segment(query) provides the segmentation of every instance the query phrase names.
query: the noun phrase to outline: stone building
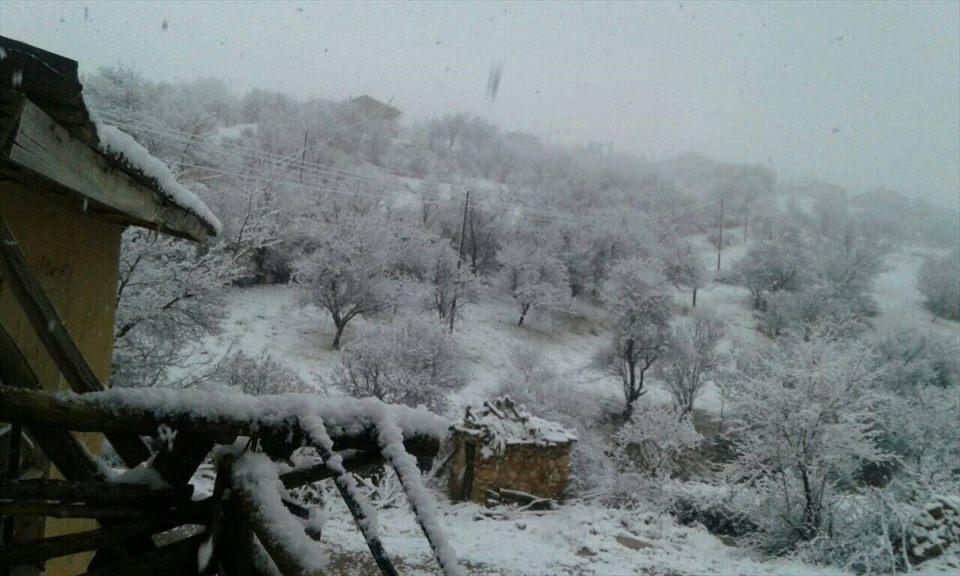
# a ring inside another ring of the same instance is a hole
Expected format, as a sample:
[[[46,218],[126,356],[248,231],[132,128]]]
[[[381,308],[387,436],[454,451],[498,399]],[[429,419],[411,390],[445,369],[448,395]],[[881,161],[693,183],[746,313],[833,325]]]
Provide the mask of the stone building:
[[[563,494],[568,484],[571,448],[577,437],[558,424],[532,416],[507,397],[501,397],[478,408],[467,408],[464,418],[452,426],[454,451],[452,456],[448,489],[451,497],[458,500],[470,500],[481,503],[486,501],[488,490],[508,489],[527,493],[538,497],[559,499]]]

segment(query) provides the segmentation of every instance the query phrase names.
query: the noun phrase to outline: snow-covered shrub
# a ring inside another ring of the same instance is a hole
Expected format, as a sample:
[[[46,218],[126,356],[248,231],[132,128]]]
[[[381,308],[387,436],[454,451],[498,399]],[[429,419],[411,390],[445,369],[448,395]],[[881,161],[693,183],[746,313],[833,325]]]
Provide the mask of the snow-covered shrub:
[[[455,338],[436,321],[424,318],[405,316],[381,325],[367,325],[362,327],[357,334],[344,348],[341,355],[341,364],[334,381],[352,395],[359,397],[373,396],[389,403],[398,403],[413,406],[424,405],[435,411],[441,411],[445,407],[447,394],[463,386],[466,380],[466,374],[461,362],[462,355]]]
[[[616,457],[621,469],[628,473],[634,473],[645,477],[657,479],[674,477],[685,472],[684,457],[702,441],[702,437],[695,429],[689,415],[678,413],[674,408],[643,404],[636,408],[631,418],[614,436]]]
[[[663,483],[661,494],[667,511],[675,517],[679,523],[685,525],[700,524],[714,534],[732,537],[740,537],[755,531],[756,527],[745,512],[749,496],[727,484],[709,484],[704,482],[690,481],[685,482],[671,481]]]
[[[917,507],[899,500],[893,490],[868,489],[836,500],[832,503],[832,519],[829,531],[799,545],[797,551],[799,557],[811,563],[831,565],[853,571],[859,574],[891,574],[907,570],[909,563],[908,555],[910,523],[919,511]]]
[[[948,491],[960,489],[960,426],[956,426],[957,409],[960,404],[960,386],[943,387],[927,385],[906,390],[904,395],[886,395],[877,407],[876,419],[881,433],[878,439],[884,449],[897,456],[896,467],[913,479],[930,489]]]
[[[523,324],[529,311],[534,308],[548,310],[561,309],[567,302],[568,279],[566,269],[560,260],[546,249],[516,244],[512,244],[501,249],[497,256],[502,266],[501,274],[504,288],[520,307],[518,326]]]
[[[884,365],[883,382],[889,390],[907,396],[912,395],[911,389],[930,385],[945,387],[960,384],[960,357],[957,353],[960,348],[960,339],[954,336],[943,335],[937,332],[893,325],[888,325],[875,333],[872,339],[874,347]]]
[[[727,468],[728,478],[756,493],[758,498],[749,515],[759,528],[755,543],[766,550],[783,551],[824,534],[833,519],[833,505],[844,487],[852,485],[856,474],[865,463],[884,461],[888,455],[878,446],[880,433],[876,425],[876,411],[878,403],[876,360],[868,347],[856,341],[842,339],[824,329],[820,329],[808,339],[786,338],[739,360],[735,373],[725,387],[732,397],[735,420],[730,432],[735,444],[736,458]]]
[[[257,357],[249,356],[240,350],[227,357],[220,363],[213,378],[217,382],[251,395],[262,395],[307,392],[311,389],[295,372],[272,357],[268,352],[264,351]]]
[[[960,320],[960,251],[955,250],[945,256],[927,258],[918,270],[916,282],[918,290],[923,294],[927,308],[936,315],[947,319]]]

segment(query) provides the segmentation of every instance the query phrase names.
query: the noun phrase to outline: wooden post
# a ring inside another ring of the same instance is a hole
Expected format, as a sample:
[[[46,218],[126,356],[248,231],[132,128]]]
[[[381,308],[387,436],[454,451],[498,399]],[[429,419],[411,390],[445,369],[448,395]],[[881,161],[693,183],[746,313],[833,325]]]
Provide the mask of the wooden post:
[[[303,181],[303,170],[305,162],[305,156],[307,149],[308,135],[308,131],[305,130],[303,148],[301,158],[301,163],[299,169],[299,182],[302,183]]]
[[[718,233],[717,256],[717,265],[716,270],[719,274],[721,267],[721,254],[723,243],[724,212],[724,197],[721,197],[720,208],[719,229]]]
[[[463,259],[464,238],[469,208],[470,196],[470,190],[467,190],[464,204],[463,217],[459,238],[458,247],[458,257],[456,271],[457,277],[454,284],[454,293],[451,304],[450,317],[450,322],[449,324],[451,333],[454,329],[459,282],[459,275]]]
[[[56,309],[43,290],[39,281],[27,264],[26,260],[5,220],[0,216],[0,271],[15,298],[33,327],[36,334],[73,390],[80,393],[105,390],[105,386],[101,383],[69,334]],[[107,435],[108,440],[128,466],[133,467],[150,457],[151,453],[145,444],[137,436]]]

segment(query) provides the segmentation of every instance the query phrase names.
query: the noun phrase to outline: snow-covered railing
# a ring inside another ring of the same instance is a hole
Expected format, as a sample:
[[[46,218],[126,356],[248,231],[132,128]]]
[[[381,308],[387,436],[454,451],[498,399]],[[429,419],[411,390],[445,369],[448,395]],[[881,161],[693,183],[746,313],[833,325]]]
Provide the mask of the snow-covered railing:
[[[284,576],[322,574],[324,559],[320,549],[291,510],[310,515],[286,496],[285,486],[316,478],[332,477],[383,575],[398,574],[379,538],[374,510],[359,492],[351,471],[355,463],[370,464],[372,454],[378,454],[396,471],[412,509],[445,576],[464,574],[449,544],[445,541],[432,501],[421,480],[415,456],[434,456],[450,422],[425,410],[387,405],[373,399],[325,398],[309,395],[248,396],[235,393],[149,389],[118,389],[84,394],[54,393],[0,385],[0,420],[40,429],[54,428],[86,432],[109,432],[116,435],[160,435],[165,441],[161,450],[176,451],[178,438],[213,439],[227,446],[215,451],[228,454],[227,481],[219,477],[216,493],[204,501],[208,537],[192,540],[203,569],[239,540],[219,518],[240,509],[249,528]],[[323,461],[306,469],[281,471],[273,460],[286,460],[295,449],[304,446],[315,448]],[[237,436],[251,438],[244,449],[235,448]],[[17,552],[10,547],[0,547],[0,559]],[[44,548],[33,548],[37,559],[46,559]],[[339,451],[350,450],[346,466]],[[174,550],[173,545],[165,547],[182,555],[182,545]],[[152,471],[154,479],[162,485],[161,475]],[[179,518],[175,513],[165,512],[166,517]],[[191,522],[203,524],[193,514]],[[233,489],[224,491],[225,482]],[[110,529],[119,535],[123,529]]]

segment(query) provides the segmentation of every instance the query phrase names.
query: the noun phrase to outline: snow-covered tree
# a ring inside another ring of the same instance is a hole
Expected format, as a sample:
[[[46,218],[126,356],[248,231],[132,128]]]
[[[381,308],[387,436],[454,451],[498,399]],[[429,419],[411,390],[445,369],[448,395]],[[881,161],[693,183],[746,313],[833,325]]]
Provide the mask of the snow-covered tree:
[[[735,444],[736,458],[728,468],[729,478],[757,494],[756,507],[750,515],[758,526],[760,543],[765,549],[782,551],[824,533],[828,529],[840,489],[851,484],[857,471],[867,463],[882,461],[887,456],[878,445],[876,410],[879,399],[875,384],[878,376],[875,357],[867,346],[856,341],[839,339],[826,328],[821,328],[810,339],[792,338],[782,339],[751,355],[741,358],[726,387],[733,399],[736,422],[729,433]]]
[[[241,271],[229,247],[221,243],[205,249],[185,241],[163,236],[159,237],[147,230],[131,228],[124,233],[121,248],[115,321],[114,358],[112,384],[116,386],[153,386],[165,384],[171,368],[184,366],[189,354],[189,345],[199,342],[203,337],[217,332],[223,315],[224,289]]]
[[[566,269],[558,257],[545,248],[525,245],[520,243],[513,243],[503,248],[497,256],[502,266],[501,274],[504,288],[520,307],[518,326],[522,326],[528,313],[532,308],[543,309],[559,309],[566,303],[568,281]]]
[[[931,257],[926,259],[918,271],[916,283],[917,287],[924,297],[927,308],[935,315],[952,320],[960,320],[960,250],[954,250],[943,257]]]
[[[397,234],[396,228],[377,210],[362,214],[350,212],[341,213],[333,220],[317,227],[305,253],[296,264],[296,280],[304,289],[304,300],[328,310],[336,330],[331,347],[339,349],[344,330],[350,321],[359,315],[375,314],[390,307],[398,297],[398,284],[407,271],[402,268],[412,265],[409,258],[418,252],[409,245],[421,246],[416,239]]]
[[[461,352],[455,338],[437,321],[419,317],[405,316],[383,325],[366,325],[344,346],[341,357],[341,366],[334,380],[349,393],[359,397],[372,396],[389,403],[400,403],[412,406],[424,405],[438,412],[445,407],[447,395],[465,385],[466,375],[461,363]]]
[[[690,242],[671,234],[664,238],[658,254],[662,271],[665,277],[672,285],[678,289],[682,287],[690,289],[692,296],[692,307],[696,308],[697,291],[705,283],[707,274],[705,265],[698,256]]]
[[[683,319],[673,327],[659,372],[673,399],[675,409],[682,415],[691,414],[696,399],[701,393],[706,383],[718,366],[720,357],[717,346],[724,332],[722,323],[714,316],[705,312],[699,312],[688,318]]]
[[[735,264],[733,274],[748,289],[753,297],[755,307],[763,309],[766,305],[767,295],[781,291],[797,291],[808,281],[810,274],[810,266],[806,250],[795,241],[779,238],[774,240],[762,239],[752,244],[744,257]]]
[[[605,360],[608,368],[621,379],[625,400],[625,418],[629,419],[638,398],[646,392],[644,386],[646,373],[663,354],[669,341],[671,311],[669,296],[664,289],[665,280],[652,262],[642,259],[631,259],[620,264],[613,270],[605,298],[614,318],[615,323],[612,347]]]

